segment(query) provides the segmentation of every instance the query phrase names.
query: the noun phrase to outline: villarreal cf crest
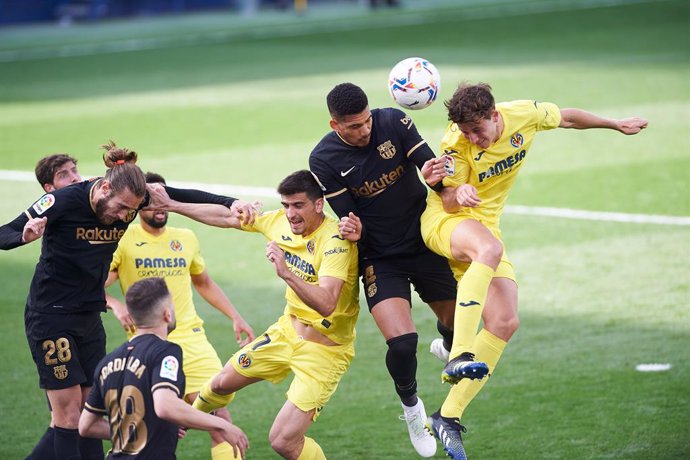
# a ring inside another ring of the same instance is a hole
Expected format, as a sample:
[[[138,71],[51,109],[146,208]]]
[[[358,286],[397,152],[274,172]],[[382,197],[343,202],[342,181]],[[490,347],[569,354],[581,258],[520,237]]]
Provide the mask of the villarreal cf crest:
[[[245,353],[242,353],[238,358],[238,362],[239,366],[243,368],[247,368],[251,366],[252,361],[250,357]]]
[[[181,242],[178,240],[171,240],[170,245],[170,247],[173,251],[178,252],[182,251],[183,247]]]
[[[518,148],[522,146],[524,142],[524,139],[521,133],[517,132],[511,137],[510,142],[513,147]]]
[[[313,255],[315,250],[315,243],[313,239],[312,239],[308,241],[306,245],[306,248],[309,253]]]

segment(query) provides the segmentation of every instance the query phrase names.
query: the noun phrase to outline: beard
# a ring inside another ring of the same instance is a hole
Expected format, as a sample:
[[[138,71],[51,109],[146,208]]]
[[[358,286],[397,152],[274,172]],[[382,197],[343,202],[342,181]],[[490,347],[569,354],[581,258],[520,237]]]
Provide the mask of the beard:
[[[165,216],[163,220],[158,220],[155,218],[155,214],[149,218],[145,217],[142,215],[140,216],[145,223],[153,228],[159,229],[165,227],[167,223],[168,219],[168,214],[169,213],[165,212]]]
[[[99,222],[105,225],[112,225],[118,218],[108,215],[108,203],[112,194],[98,200],[95,205],[95,210],[96,216]]]

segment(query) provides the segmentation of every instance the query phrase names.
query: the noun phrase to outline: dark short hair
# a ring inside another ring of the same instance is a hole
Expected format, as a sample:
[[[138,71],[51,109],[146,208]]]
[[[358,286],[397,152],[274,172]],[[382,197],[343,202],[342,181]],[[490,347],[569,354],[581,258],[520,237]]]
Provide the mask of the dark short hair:
[[[165,185],[166,185],[166,182],[162,175],[152,172],[146,172],[145,175],[146,182],[147,184],[154,183],[161,183]]]
[[[491,91],[492,89],[490,85],[485,83],[480,83],[472,85],[465,83],[461,83],[454,93],[450,100],[445,101],[445,105],[448,111],[448,119],[457,124],[472,123],[480,121],[482,119],[489,119],[492,113],[495,109],[495,101]]]
[[[60,153],[46,156],[38,161],[35,168],[35,176],[39,183],[42,187],[48,184],[52,184],[54,179],[55,174],[58,169],[68,162],[73,162],[76,166],[77,160],[67,154]]]
[[[313,174],[307,170],[299,170],[289,175],[281,181],[277,189],[278,193],[281,195],[293,195],[299,193],[305,193],[308,198],[312,201],[315,201],[320,198],[323,198],[323,191]]]
[[[339,120],[349,115],[355,115],[364,111],[368,105],[368,98],[364,91],[359,87],[351,83],[342,83],[335,86],[327,95],[327,104],[329,112],[334,119]]]
[[[144,325],[149,323],[153,318],[154,313],[161,307],[161,305],[171,295],[163,278],[145,278],[136,282],[130,286],[125,297],[128,312],[132,317],[136,325]]]

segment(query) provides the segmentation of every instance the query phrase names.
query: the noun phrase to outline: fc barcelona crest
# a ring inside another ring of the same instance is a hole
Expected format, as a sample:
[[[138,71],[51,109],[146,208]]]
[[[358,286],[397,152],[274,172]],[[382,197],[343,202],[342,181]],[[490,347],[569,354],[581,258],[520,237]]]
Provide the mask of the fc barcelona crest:
[[[68,371],[66,367],[66,365],[59,365],[53,367],[55,377],[60,380],[64,380],[68,375]]]
[[[127,214],[123,220],[123,222],[128,223],[129,223],[132,221],[133,221],[137,214],[137,211],[135,210],[130,210]]]
[[[378,151],[382,158],[386,159],[390,159],[394,157],[396,153],[395,147],[390,140],[388,140],[382,144],[377,147]]]

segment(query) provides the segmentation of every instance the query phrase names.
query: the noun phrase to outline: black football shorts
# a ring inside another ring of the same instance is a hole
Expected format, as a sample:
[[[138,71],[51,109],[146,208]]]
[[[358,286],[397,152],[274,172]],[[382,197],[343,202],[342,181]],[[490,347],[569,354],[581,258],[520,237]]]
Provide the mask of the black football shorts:
[[[411,293],[410,284],[412,284],[422,300],[426,303],[443,300],[455,300],[456,294],[456,282],[446,259],[430,251],[427,250],[419,254],[410,256],[400,256],[360,261],[360,273],[369,310],[382,301],[390,298],[399,297],[411,302]]]
[[[36,311],[27,307],[25,311],[25,329],[32,356],[38,371],[40,388],[54,390],[64,389],[76,385],[87,387],[92,386],[94,374],[97,364],[106,355],[106,337],[99,311],[94,311],[72,314],[52,314]]]

